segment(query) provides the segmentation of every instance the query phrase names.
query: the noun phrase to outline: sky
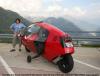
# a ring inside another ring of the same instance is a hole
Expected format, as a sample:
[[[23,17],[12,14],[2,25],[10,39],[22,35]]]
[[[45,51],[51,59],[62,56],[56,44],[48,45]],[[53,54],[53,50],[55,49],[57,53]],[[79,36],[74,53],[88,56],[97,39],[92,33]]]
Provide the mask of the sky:
[[[18,13],[23,16],[28,17],[35,17],[33,16],[37,17],[35,16],[43,17],[56,16],[54,17],[64,16],[62,17],[69,16],[77,19],[88,20],[99,20],[100,18],[100,0],[0,0],[0,6],[6,9],[14,11]]]

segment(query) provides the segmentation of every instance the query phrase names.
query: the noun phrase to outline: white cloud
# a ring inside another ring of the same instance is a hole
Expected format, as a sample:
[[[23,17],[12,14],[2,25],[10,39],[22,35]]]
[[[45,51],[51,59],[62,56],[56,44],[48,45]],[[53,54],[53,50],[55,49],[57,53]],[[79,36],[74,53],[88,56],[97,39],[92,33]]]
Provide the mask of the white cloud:
[[[43,4],[45,3],[44,1],[46,0],[0,0],[0,6],[7,9],[12,10],[16,12],[17,12],[23,16],[68,16],[66,15],[76,18],[82,18],[86,19],[85,18],[87,19],[92,17],[95,18],[93,17],[98,17],[99,14],[100,16],[100,9],[99,5],[100,6],[98,3],[98,8],[96,4],[94,4],[91,8],[90,6],[88,10],[88,8],[84,8],[84,9],[79,6],[74,6],[70,8],[69,8],[66,6],[60,5],[60,2],[64,2],[64,0],[49,0],[51,3],[47,5]]]
[[[47,9],[48,12],[52,12],[61,11],[62,9],[62,7],[58,5],[53,5],[55,6],[49,6]]]
[[[43,16],[41,15],[46,16],[60,16],[67,15],[77,17],[81,16],[85,14],[85,11],[83,10],[79,7],[74,7],[71,9],[66,8],[58,4],[60,2],[64,0],[52,0],[52,4],[48,6],[47,7],[46,9],[44,4],[43,6],[43,0],[0,0],[0,6],[1,6],[7,9],[12,10],[19,13],[24,16],[26,15],[27,16]]]
[[[86,10],[84,10],[77,6],[76,8],[76,6],[70,9],[66,8],[64,10],[64,15],[72,16],[73,17],[77,17],[75,18],[80,17],[81,17],[85,15],[86,14]]]
[[[63,9],[60,5],[54,4],[56,5],[51,5],[47,7],[48,8],[44,10],[44,14],[45,13],[49,16],[61,16],[61,13]]]
[[[34,15],[34,13],[38,12],[42,6],[42,0],[0,0],[0,6],[1,6],[7,9],[15,11],[21,14],[22,15]]]
[[[64,0],[54,0],[56,1],[60,1],[60,2]]]
[[[46,16],[68,16],[66,15],[73,17],[81,17],[85,15],[86,14],[86,10],[83,9],[77,6],[75,6],[72,8],[71,9],[63,7],[63,6],[56,4],[55,4],[48,6],[44,11],[45,14],[46,12]]]
[[[62,2],[64,0],[52,0],[58,2]]]
[[[100,24],[100,20],[99,22],[100,18],[100,3],[98,2],[94,3],[90,3],[92,4],[87,8],[86,9],[87,11],[85,15],[83,16],[82,20],[89,21],[87,22],[94,24],[98,24],[96,25]]]

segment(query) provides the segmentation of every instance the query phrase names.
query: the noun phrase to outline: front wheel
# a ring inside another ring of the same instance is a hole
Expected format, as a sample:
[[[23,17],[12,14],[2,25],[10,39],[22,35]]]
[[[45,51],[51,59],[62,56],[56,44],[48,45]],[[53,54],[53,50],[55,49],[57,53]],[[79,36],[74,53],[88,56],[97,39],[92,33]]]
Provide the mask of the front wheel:
[[[67,55],[65,55],[62,59],[57,62],[57,64],[59,68],[63,73],[67,73],[71,71],[73,69],[74,63],[72,56],[69,54]]]

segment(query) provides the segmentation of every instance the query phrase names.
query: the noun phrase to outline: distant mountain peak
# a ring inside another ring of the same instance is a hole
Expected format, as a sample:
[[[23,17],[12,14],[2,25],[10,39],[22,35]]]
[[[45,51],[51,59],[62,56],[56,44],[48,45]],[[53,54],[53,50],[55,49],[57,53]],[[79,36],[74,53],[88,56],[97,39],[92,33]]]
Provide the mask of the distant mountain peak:
[[[54,17],[50,17],[46,19],[46,23],[47,22],[54,25],[64,31],[80,31],[80,29],[72,22],[63,18],[64,17],[60,17],[56,18]]]

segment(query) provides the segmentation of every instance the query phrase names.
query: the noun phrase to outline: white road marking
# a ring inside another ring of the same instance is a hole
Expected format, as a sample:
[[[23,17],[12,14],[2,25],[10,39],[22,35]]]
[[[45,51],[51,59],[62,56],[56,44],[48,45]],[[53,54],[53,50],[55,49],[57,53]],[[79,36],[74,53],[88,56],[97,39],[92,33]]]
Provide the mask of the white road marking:
[[[100,68],[92,65],[90,64],[85,63],[82,61],[75,59],[73,60],[76,61],[76,62],[87,66],[100,71]]]
[[[9,74],[13,74],[13,76],[15,76],[15,74],[9,66],[5,61],[2,56],[0,56],[0,60],[2,64],[8,73]]]

